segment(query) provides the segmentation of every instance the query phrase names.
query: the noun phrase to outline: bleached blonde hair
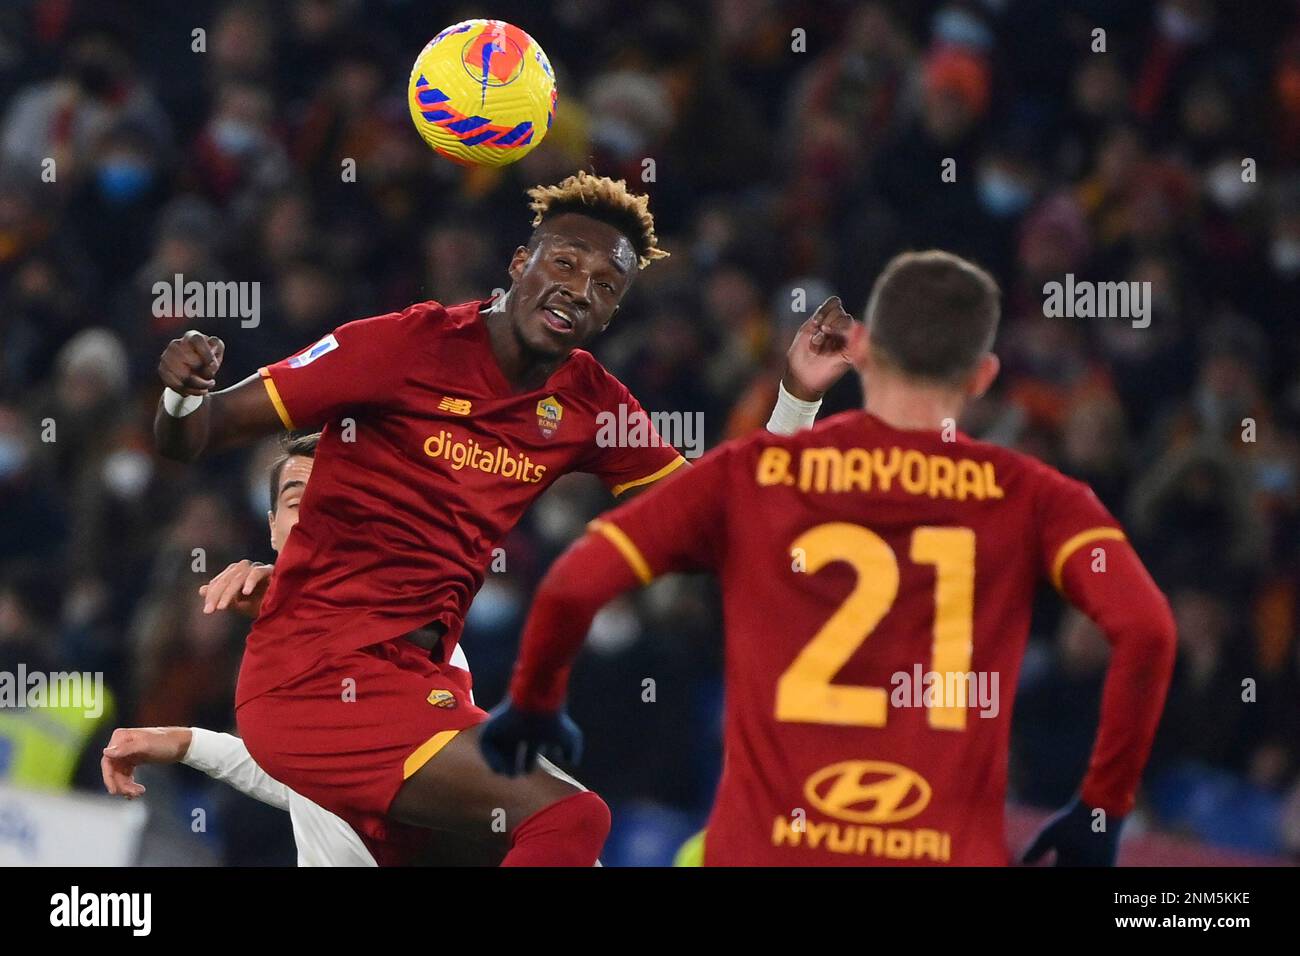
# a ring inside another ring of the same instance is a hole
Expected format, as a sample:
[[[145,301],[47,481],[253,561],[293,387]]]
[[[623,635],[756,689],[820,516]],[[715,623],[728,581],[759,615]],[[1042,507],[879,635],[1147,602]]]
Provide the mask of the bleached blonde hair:
[[[644,269],[651,261],[667,257],[669,253],[658,246],[653,216],[649,210],[649,196],[631,193],[625,180],[615,180],[582,170],[554,185],[538,185],[526,191],[530,201],[529,208],[535,214],[531,224],[538,228],[548,217],[566,212],[574,212],[592,217],[616,227],[629,238],[637,255],[639,268]]]

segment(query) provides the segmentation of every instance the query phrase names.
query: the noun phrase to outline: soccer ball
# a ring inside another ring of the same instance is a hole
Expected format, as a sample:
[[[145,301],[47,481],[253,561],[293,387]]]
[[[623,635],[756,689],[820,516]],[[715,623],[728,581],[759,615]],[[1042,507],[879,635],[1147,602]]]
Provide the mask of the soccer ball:
[[[557,93],[553,70],[542,48],[522,29],[499,20],[470,19],[441,30],[422,50],[414,63],[408,86],[408,103],[412,119],[423,140],[440,155],[462,165],[500,166],[517,161],[537,146],[547,133],[556,112]]]

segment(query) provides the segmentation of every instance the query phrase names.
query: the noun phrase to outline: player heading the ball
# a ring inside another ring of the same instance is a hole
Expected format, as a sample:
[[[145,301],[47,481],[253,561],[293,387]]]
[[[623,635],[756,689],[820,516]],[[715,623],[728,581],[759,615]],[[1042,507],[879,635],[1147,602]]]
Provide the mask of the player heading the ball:
[[[166,389],[155,417],[155,439],[162,455],[183,460],[285,430],[322,428],[311,479],[247,644],[236,694],[236,720],[250,756],[271,776],[349,823],[380,865],[419,859],[431,831],[453,831],[476,839],[507,864],[593,864],[609,827],[609,813],[601,799],[570,781],[539,771],[513,781],[494,775],[479,753],[477,727],[487,716],[471,699],[469,673],[450,665],[471,600],[483,582],[494,552],[535,500],[560,476],[577,471],[596,474],[616,496],[632,495],[682,470],[686,460],[666,441],[615,445],[597,440],[603,415],[646,415],[629,390],[582,348],[608,327],[639,270],[662,256],[646,196],[632,194],[624,182],[581,172],[557,184],[529,189],[533,231],[505,265],[512,284],[504,295],[448,306],[432,301],[344,325],[316,343],[222,391],[213,391],[224,351],[221,341],[194,330],[167,345],[158,369]],[[848,366],[841,358],[847,324],[829,302],[803,327],[791,350],[787,385],[809,405]]]

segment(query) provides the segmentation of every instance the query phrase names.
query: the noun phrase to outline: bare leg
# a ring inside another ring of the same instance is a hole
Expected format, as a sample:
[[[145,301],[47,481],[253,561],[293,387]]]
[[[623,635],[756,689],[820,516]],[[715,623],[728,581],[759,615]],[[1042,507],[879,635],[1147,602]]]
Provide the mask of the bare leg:
[[[480,848],[487,861],[499,863],[511,846],[515,828],[536,813],[557,802],[583,791],[571,778],[562,778],[541,767],[527,775],[511,778],[497,774],[488,767],[479,750],[479,727],[464,729],[404,783],[390,807],[389,815],[400,822],[437,831],[450,831]]]

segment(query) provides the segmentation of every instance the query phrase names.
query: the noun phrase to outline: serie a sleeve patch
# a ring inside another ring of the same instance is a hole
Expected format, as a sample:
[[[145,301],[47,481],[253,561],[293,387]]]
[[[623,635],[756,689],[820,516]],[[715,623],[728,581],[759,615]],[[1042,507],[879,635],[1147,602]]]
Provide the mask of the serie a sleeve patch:
[[[290,358],[287,363],[290,368],[301,368],[313,362],[325,354],[338,348],[339,344],[334,334],[330,333],[308,349]]]

